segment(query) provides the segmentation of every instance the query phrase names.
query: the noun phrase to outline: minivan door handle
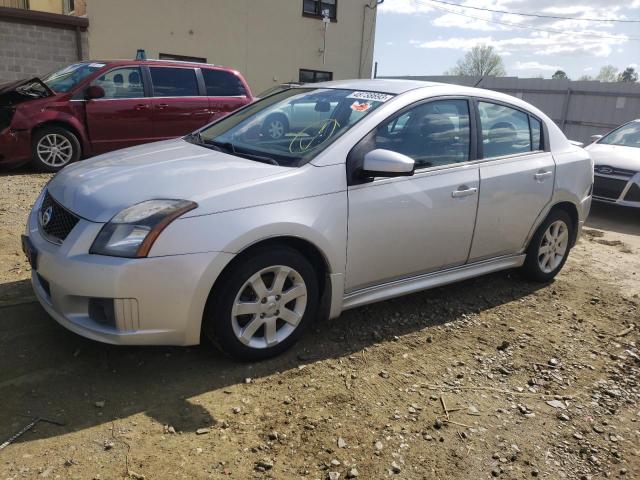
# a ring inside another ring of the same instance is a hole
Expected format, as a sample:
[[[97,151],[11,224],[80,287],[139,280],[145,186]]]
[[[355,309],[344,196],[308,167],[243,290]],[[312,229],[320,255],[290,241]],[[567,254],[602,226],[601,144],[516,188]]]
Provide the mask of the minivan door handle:
[[[452,192],[452,196],[453,198],[457,198],[464,197],[476,194],[478,189],[475,187],[469,187],[465,185],[461,185],[463,186],[458,187],[458,189]]]
[[[145,110],[150,108],[149,104],[138,104],[134,106],[135,110]]]
[[[540,170],[534,176],[535,180],[539,182],[543,182],[545,179],[550,177],[553,175],[552,171],[548,171]]]
[[[156,108],[160,110],[166,109],[169,105],[165,103],[161,103],[156,105]]]

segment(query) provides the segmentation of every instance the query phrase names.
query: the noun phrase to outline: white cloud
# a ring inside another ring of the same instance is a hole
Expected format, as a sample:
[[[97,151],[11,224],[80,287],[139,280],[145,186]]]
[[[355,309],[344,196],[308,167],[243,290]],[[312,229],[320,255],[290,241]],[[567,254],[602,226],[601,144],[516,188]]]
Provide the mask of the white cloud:
[[[536,61],[520,62],[519,60],[514,67],[517,70],[528,70],[551,71],[555,71],[563,69],[559,66],[543,64]]]
[[[627,66],[629,67],[637,70],[638,68],[638,64],[636,63],[632,63]]]

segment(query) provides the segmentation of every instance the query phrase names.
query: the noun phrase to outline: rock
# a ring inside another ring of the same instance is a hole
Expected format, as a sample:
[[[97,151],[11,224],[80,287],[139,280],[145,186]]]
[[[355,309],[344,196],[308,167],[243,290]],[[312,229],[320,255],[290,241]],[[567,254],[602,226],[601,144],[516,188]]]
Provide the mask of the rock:
[[[379,376],[382,378],[389,378],[389,375],[387,371],[383,370],[379,372]]]
[[[114,442],[110,440],[106,440],[104,443],[104,450],[111,450],[114,446]]]
[[[574,431],[573,436],[574,438],[578,440],[582,440],[584,439],[583,435],[579,434],[581,433],[575,432]]]
[[[274,441],[279,439],[279,435],[277,431],[273,431],[268,434],[269,441],[270,440]]]
[[[333,459],[330,461],[330,465],[336,467],[341,465],[341,463],[340,461],[336,459]]]
[[[567,408],[565,403],[559,400],[549,400],[545,402],[547,403],[547,405],[551,406],[551,407],[565,410]]]
[[[274,465],[273,461],[269,459],[263,459],[256,462],[256,469],[260,470],[265,471],[272,469]]]
[[[376,451],[381,451],[383,448],[383,443],[380,441],[376,441],[374,445],[374,447]]]
[[[428,336],[426,340],[427,342],[428,343],[432,343],[433,341],[433,336]]]
[[[539,470],[538,469],[534,469],[531,471],[531,475],[534,477],[538,477],[539,474]]]
[[[471,404],[468,408],[468,412],[467,410],[468,415],[475,416],[479,416],[480,414],[478,408],[472,405]]]
[[[569,416],[565,413],[559,412],[557,416],[558,419],[562,421],[569,421],[571,420]]]
[[[443,422],[439,419],[436,419],[434,423],[434,428],[439,429],[443,426]]]
[[[508,341],[504,340],[501,344],[496,347],[498,349],[496,350],[502,351],[506,350],[510,345],[510,344]]]
[[[235,407],[233,407],[232,412],[235,414],[239,414],[241,412],[241,408],[237,406]]]
[[[340,473],[336,471],[330,471],[327,476],[328,480],[339,480],[340,476]]]
[[[244,379],[245,384],[248,384],[252,383],[252,378],[248,377]]]
[[[101,401],[97,401],[94,403],[95,407],[100,408],[104,408],[106,404],[107,403],[103,400],[99,400]]]
[[[196,430],[196,434],[198,435],[202,435],[210,433],[210,428],[199,428]]]
[[[491,475],[494,477],[498,477],[500,475],[501,471],[498,467],[496,467],[491,470]]]
[[[339,448],[346,448],[347,444],[347,442],[341,437],[339,437],[337,441],[337,444]]]
[[[391,466],[391,470],[394,474],[398,474],[401,472],[401,468],[396,462],[392,462]]]
[[[347,479],[351,479],[356,478],[359,476],[359,472],[358,472],[357,468],[353,467],[347,472],[346,477]]]
[[[134,480],[145,480],[145,476],[136,472],[129,470],[128,475],[128,477]]]
[[[559,361],[555,358],[551,358],[550,360],[549,358],[548,365],[555,367],[559,364]]]
[[[593,427],[592,427],[595,432],[601,434],[605,432],[605,430],[601,427],[597,425],[593,425]]]

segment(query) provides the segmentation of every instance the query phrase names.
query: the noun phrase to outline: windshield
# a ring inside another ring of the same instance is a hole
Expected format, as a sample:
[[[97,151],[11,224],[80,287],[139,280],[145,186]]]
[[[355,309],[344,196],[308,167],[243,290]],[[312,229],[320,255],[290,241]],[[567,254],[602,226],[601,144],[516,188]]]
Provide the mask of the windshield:
[[[390,94],[342,89],[310,88],[293,88],[275,94],[257,102],[192,135],[189,139],[205,147],[214,148],[236,155],[268,163],[293,167],[303,165],[319,154],[357,122],[391,98]]]
[[[88,76],[106,65],[102,63],[80,63],[70,65],[62,69],[49,74],[42,79],[53,91],[65,93],[71,90]]]
[[[613,131],[601,139],[598,143],[623,146],[640,148],[640,121],[635,121],[624,125]]]

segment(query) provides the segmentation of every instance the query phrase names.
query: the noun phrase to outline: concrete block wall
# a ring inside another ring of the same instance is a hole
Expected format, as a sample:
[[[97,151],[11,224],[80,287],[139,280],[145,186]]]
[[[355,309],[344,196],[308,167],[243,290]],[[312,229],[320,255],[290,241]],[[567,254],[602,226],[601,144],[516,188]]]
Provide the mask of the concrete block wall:
[[[42,76],[47,73],[79,60],[77,44],[77,33],[75,28],[52,24],[40,24],[33,22],[24,22],[3,18],[0,11],[0,83],[17,80],[28,77]],[[86,30],[79,32],[82,49],[82,57],[86,57],[88,53],[88,39]]]

